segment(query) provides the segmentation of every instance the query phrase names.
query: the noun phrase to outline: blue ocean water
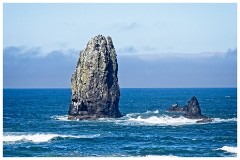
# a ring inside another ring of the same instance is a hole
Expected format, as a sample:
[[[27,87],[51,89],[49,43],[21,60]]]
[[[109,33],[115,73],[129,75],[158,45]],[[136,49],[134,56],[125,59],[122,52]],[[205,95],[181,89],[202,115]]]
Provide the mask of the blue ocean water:
[[[39,157],[46,156],[50,157],[55,156],[60,156],[65,157],[70,156],[74,157],[87,156],[164,156],[191,157],[227,157],[237,156],[237,89],[233,88],[215,89],[121,89],[120,106],[120,110],[124,117],[116,119],[100,119],[96,121],[71,121],[67,120],[67,114],[70,101],[71,89],[3,89],[3,157],[30,157],[35,156]],[[185,105],[194,94],[197,98],[204,115],[214,118],[213,122],[202,124],[197,124],[195,120],[187,119],[181,116],[178,118],[172,118],[173,113],[166,112],[172,103],[177,103],[181,106]]]

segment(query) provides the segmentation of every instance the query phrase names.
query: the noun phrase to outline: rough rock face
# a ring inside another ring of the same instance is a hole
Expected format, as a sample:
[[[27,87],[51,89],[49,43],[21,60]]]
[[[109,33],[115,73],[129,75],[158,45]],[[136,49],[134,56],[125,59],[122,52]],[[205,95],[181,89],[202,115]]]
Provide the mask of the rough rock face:
[[[118,82],[118,75],[117,77],[118,69],[117,57],[111,37],[106,37],[99,35],[92,38],[88,43],[85,49],[80,52],[80,56],[77,63],[76,69],[73,74],[71,80],[72,97],[71,102],[69,109],[68,119],[86,119],[109,118],[115,118],[122,117],[118,107],[120,92]]]
[[[202,115],[198,100],[197,99],[194,95],[188,102],[188,104],[186,108],[186,111],[184,115],[187,118],[194,119],[198,119],[207,118],[206,116]]]

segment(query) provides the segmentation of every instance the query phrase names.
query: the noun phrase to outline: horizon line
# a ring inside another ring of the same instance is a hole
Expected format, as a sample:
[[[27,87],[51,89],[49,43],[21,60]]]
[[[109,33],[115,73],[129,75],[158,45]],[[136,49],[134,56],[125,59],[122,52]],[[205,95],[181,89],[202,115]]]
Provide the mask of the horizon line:
[[[120,89],[225,89],[229,88],[236,89],[239,87],[120,87]],[[51,88],[45,87],[39,88],[41,87],[32,87],[26,88],[28,87],[24,88],[26,87],[13,88],[11,87],[9,88],[1,88],[4,89],[70,89],[72,88],[62,87],[55,87]]]

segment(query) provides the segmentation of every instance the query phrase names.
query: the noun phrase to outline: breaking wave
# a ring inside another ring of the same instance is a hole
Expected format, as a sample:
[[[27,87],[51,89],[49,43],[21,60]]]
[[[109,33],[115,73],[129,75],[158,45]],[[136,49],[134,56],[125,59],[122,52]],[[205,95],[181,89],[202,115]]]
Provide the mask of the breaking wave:
[[[53,139],[58,138],[73,138],[77,139],[82,138],[95,138],[100,136],[100,134],[86,135],[77,135],[79,136],[71,135],[65,135],[53,134],[49,134],[37,133],[35,134],[18,135],[3,135],[3,142],[10,142],[25,141],[29,141],[37,143],[46,142],[47,142]]]
[[[200,120],[198,119],[189,119],[182,116],[181,116],[174,118],[170,116],[166,115],[161,115],[163,116],[153,116],[145,118],[144,118],[141,116],[133,117],[129,117],[126,121],[131,123],[134,124],[134,123],[140,125],[151,125],[168,126],[179,126],[184,125],[201,124],[205,124],[203,123],[195,123]],[[237,118],[224,119],[218,118],[213,118],[213,121],[207,123],[217,123],[228,122],[237,121]]]
[[[236,153],[237,155],[237,147],[228,146],[224,146],[215,150],[221,150],[231,153]]]
[[[159,110],[154,110],[156,111],[148,111],[144,113],[157,114],[159,113]]]
[[[115,119],[113,118],[101,118],[97,120],[86,120],[81,122],[90,122],[88,121],[95,122],[106,122],[113,123],[121,125],[149,125],[168,126],[172,126],[191,125],[196,124],[200,125],[203,124],[207,124],[205,123],[195,123],[201,119],[189,119],[182,116],[179,116],[175,117],[164,114],[160,114],[159,110],[154,110],[156,111],[148,111],[141,113],[130,113],[120,118]],[[233,122],[237,121],[237,118],[221,119],[223,118],[211,118],[214,120],[211,122],[206,122],[209,123],[216,123]],[[68,120],[67,115],[62,115],[64,116],[53,116],[52,118],[56,120],[63,121],[70,121],[72,120]]]
[[[68,119],[68,115],[64,115],[62,116],[52,116],[51,118],[55,120],[66,121],[72,121]]]
[[[175,118],[165,115],[161,116],[153,116],[146,118],[142,118],[144,117],[139,116],[135,118],[130,118],[126,121],[134,123],[141,125],[152,125],[169,126],[167,125],[174,126],[185,125],[192,124],[196,124],[196,122],[197,120],[192,119],[188,119],[182,116],[178,117],[179,118]]]
[[[221,119],[222,118],[213,118],[213,123],[217,123],[226,122],[232,122],[237,121],[237,118]]]

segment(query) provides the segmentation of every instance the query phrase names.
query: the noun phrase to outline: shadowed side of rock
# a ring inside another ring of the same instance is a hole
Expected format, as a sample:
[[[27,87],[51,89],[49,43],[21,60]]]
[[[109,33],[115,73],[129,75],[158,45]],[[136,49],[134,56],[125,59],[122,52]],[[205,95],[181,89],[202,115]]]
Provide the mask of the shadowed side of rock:
[[[80,52],[80,56],[77,63],[76,69],[72,76],[71,81],[72,96],[71,103],[69,109],[69,119],[86,119],[109,118],[115,118],[122,117],[118,107],[120,92],[118,82],[118,75],[117,77],[118,69],[117,56],[115,50],[111,37],[106,37],[99,35],[92,38],[88,43],[85,49]]]
[[[207,116],[203,116],[201,112],[201,107],[200,109],[199,103],[196,97],[194,95],[188,102],[188,104],[186,108],[186,110],[184,116],[188,118],[195,119],[201,118],[205,118]]]
[[[194,95],[188,102],[188,104],[185,109],[186,109],[185,114],[183,116],[190,119],[202,119],[198,121],[196,122],[198,123],[210,122],[213,120],[204,115],[202,115],[200,106],[198,101],[196,97]]]

